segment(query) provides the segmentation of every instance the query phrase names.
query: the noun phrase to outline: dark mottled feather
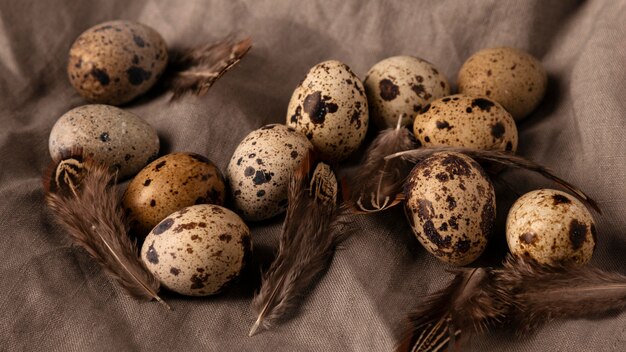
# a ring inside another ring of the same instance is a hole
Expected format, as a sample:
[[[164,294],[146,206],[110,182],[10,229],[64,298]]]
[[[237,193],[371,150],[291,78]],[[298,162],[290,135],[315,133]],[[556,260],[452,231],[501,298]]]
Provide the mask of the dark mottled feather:
[[[136,243],[129,238],[123,212],[119,206],[119,197],[114,187],[115,175],[107,166],[88,160],[84,160],[80,155],[62,160],[50,169],[50,173],[44,179],[44,186],[46,193],[46,201],[55,216],[55,220],[66,229],[73,243],[83,248],[134,297],[149,300],[154,299],[166,305],[158,296],[159,282],[143,265],[138,255]]]
[[[170,75],[170,80],[168,86],[173,92],[172,100],[176,100],[186,94],[204,95],[213,84],[224,74],[238,63],[251,47],[251,39],[249,38],[236,42],[231,38],[227,38],[215,44],[205,45],[181,51],[178,53],[174,51],[168,67],[168,75]]]
[[[473,333],[483,332],[498,322],[504,317],[507,310],[508,299],[507,292],[501,290],[494,283],[494,276],[489,269],[478,268],[474,269],[463,269],[457,270],[453,281],[444,289],[434,294],[427,299],[420,308],[411,314],[409,318],[409,327],[396,351],[407,351],[416,352],[435,351],[453,351],[458,349],[469,337]]]
[[[399,125],[395,128],[391,128],[381,131],[366,151],[363,160],[358,168],[352,181],[352,206],[361,212],[372,212],[381,211],[398,204],[401,199],[401,187],[412,168],[412,164],[401,158],[385,159],[385,156],[415,148],[416,144],[413,136],[409,130]]]
[[[448,287],[431,296],[423,305],[410,315],[410,324],[402,339],[397,351],[452,351],[461,347],[472,333],[482,333],[494,329],[514,329],[518,335],[524,335],[532,332],[542,325],[554,319],[598,318],[609,313],[625,310],[626,306],[626,276],[615,273],[609,273],[590,266],[581,266],[574,263],[540,264],[531,259],[508,255],[502,268],[494,269],[490,268],[460,269]]]
[[[331,260],[335,247],[343,237],[343,222],[337,216],[343,211],[336,206],[337,188],[337,181],[334,174],[326,164],[319,163],[313,168],[314,164],[309,154],[291,177],[288,192],[289,205],[281,233],[277,257],[263,276],[260,289],[253,299],[252,306],[259,316],[250,332],[251,337],[259,328],[268,329],[294,310],[297,306],[300,298],[308,291],[313,283],[323,272]]]
[[[511,168],[520,168],[535,172],[553,181],[572,192],[577,198],[599,213],[602,213],[596,202],[579,189],[566,181],[557,176],[551,171],[545,167],[529,159],[516,155],[512,153],[492,150],[482,150],[466,148],[452,147],[423,147],[417,149],[393,154],[388,156],[386,159],[402,158],[415,163],[437,152],[456,152],[465,154],[479,161],[484,161],[491,162]]]
[[[554,319],[573,318],[595,318],[607,313],[623,310],[626,306],[626,276],[620,274],[606,272],[591,266],[581,266],[574,263],[568,263],[548,265],[538,263],[532,260],[521,257],[510,257],[506,260],[502,269],[494,270],[494,274],[498,277],[498,285],[511,293],[512,305],[512,310],[509,314],[509,320],[513,322],[517,332],[522,335],[531,332],[541,325]]]

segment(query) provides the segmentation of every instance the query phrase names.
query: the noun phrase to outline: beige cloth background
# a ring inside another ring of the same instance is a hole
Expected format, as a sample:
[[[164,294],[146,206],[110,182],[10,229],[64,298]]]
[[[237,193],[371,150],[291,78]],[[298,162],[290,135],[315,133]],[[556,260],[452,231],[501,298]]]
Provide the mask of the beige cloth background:
[[[303,304],[296,316],[275,329],[248,339],[247,333],[255,318],[249,307],[254,285],[251,275],[223,295],[201,299],[165,294],[174,311],[167,311],[155,303],[141,303],[127,296],[82,250],[68,245],[64,231],[53,223],[43,204],[40,176],[50,159],[47,148],[48,134],[56,119],[70,109],[84,103],[67,82],[65,67],[69,45],[84,29],[108,19],[134,19],[156,28],[172,47],[210,42],[232,32],[252,35],[255,47],[236,69],[224,76],[204,98],[190,97],[169,105],[167,95],[148,97],[125,107],[153,124],[165,142],[161,152],[192,151],[206,155],[224,169],[238,142],[250,131],[270,122],[283,122],[292,90],[311,66],[326,59],[342,59],[362,78],[372,64],[386,57],[401,54],[417,55],[434,63],[453,81],[462,62],[480,48],[505,45],[525,49],[540,59],[551,76],[546,100],[530,118],[520,124],[520,153],[538,160],[589,192],[602,206],[605,215],[598,218],[599,243],[592,264],[626,274],[626,143],[624,139],[626,128],[626,0],[566,1],[456,1],[366,2],[355,0],[327,1],[99,1],[14,1],[0,1],[0,350],[115,351],[207,350],[216,351],[392,351],[408,312],[427,294],[445,285],[451,277],[446,268],[423,250],[412,235],[400,211],[355,219],[356,234],[344,243],[328,271]],[[561,321],[548,324],[532,336],[520,339],[500,333],[473,338],[469,351],[621,351],[626,349],[626,313],[600,320]],[[276,244],[281,218],[251,225],[257,255],[270,253]],[[551,184],[522,172],[509,172],[504,175],[519,193]],[[499,227],[515,195],[499,187]],[[496,263],[503,255],[501,234],[488,251],[485,262]]]

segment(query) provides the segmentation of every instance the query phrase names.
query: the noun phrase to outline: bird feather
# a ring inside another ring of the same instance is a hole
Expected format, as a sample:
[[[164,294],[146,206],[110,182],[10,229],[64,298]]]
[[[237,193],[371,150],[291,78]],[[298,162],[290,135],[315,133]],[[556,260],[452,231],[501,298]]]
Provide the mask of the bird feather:
[[[187,94],[204,95],[215,82],[228,71],[236,65],[251,48],[252,42],[249,37],[239,41],[235,41],[230,37],[222,40],[214,44],[209,44],[174,52],[168,66],[168,73],[170,76],[168,87],[174,92],[171,100],[175,100]]]
[[[414,138],[410,131],[401,125],[402,115],[400,115],[396,128],[389,128],[381,131],[366,151],[362,162],[356,172],[352,184],[352,205],[357,211],[366,213],[382,211],[398,204],[402,198],[402,186],[413,165],[402,158],[384,159],[388,155],[412,149],[417,146]]]
[[[291,177],[288,190],[288,207],[286,217],[281,232],[277,256],[262,278],[261,287],[253,299],[252,306],[258,315],[249,335],[253,335],[260,329],[269,329],[292,312],[298,306],[299,300],[310,288],[313,283],[324,271],[333,255],[334,249],[343,237],[343,224],[338,215],[342,212],[341,207],[337,207],[337,179],[326,163],[315,164],[309,154]]]
[[[145,268],[138,255],[137,245],[128,235],[123,212],[119,205],[119,197],[114,185],[117,174],[105,165],[84,158],[79,154],[64,159],[51,168],[49,172],[44,178],[45,200],[55,216],[55,220],[66,229],[73,243],[83,248],[133,297],[148,300],[156,300],[169,307],[158,295],[159,282],[155,276]]]

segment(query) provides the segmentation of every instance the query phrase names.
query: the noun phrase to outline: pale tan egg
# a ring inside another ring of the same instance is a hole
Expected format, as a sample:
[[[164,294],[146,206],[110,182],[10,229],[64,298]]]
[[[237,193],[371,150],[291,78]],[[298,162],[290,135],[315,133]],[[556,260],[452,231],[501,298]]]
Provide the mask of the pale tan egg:
[[[479,164],[465,154],[442,152],[433,155],[416,164],[406,181],[404,191],[406,216],[417,239],[433,255],[444,262],[455,265],[466,265],[477,259],[484,251],[494,226],[496,207],[494,190],[491,182]]]
[[[160,222],[147,236],[141,250],[141,258],[145,265],[159,280],[164,287],[180,294],[194,296],[204,296],[219,293],[235,280],[242,271],[251,252],[250,232],[247,226],[234,212],[217,205],[202,204],[184,208],[170,215]]]
[[[486,150],[516,151],[518,143],[518,131],[514,120],[508,112],[498,103],[483,97],[475,97],[462,94],[458,94],[436,100],[425,106],[420,114],[414,117],[413,131],[416,138],[423,146],[444,146],[461,147]]]
[[[576,198],[564,192],[550,189],[540,189],[525,194],[514,203],[509,212],[506,225],[506,235],[510,251],[515,255],[528,257],[544,264],[553,264],[568,261],[572,261],[579,264],[587,263],[591,259],[596,243],[596,229],[592,215],[584,205]]]
[[[334,60],[330,60],[318,64],[311,68],[301,83],[296,87],[289,102],[286,120],[287,124],[305,135],[326,160],[340,161],[346,158],[356,151],[364,139],[368,128],[368,104],[363,85],[357,76],[344,63]]]
[[[399,116],[403,115],[402,125],[410,124],[416,114],[420,112],[423,107],[432,101],[450,94],[450,85],[447,79],[434,65],[420,58],[409,56],[395,56],[383,60],[375,64],[368,72],[364,81],[364,85],[368,100],[370,114],[370,118],[379,129],[383,129],[396,126]]]
[[[166,44],[160,34],[148,26],[132,21],[117,20],[99,24],[88,29],[77,38],[70,49],[67,69],[70,82],[80,95],[91,102],[119,105],[125,103],[146,92],[154,85],[163,73],[168,61],[168,54]]]
[[[499,103],[518,121],[530,114],[538,105],[545,95],[547,84],[547,74],[540,61],[524,51],[512,48],[502,47],[481,50],[470,57],[462,66],[458,75],[458,89],[460,93],[476,96],[484,96]]]

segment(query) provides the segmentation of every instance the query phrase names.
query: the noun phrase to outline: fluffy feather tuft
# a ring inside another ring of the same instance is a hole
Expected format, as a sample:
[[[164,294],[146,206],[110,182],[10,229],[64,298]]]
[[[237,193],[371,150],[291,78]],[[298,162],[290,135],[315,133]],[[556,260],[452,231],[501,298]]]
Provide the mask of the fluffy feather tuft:
[[[384,159],[388,155],[416,148],[416,141],[409,130],[401,126],[402,116],[400,116],[398,124],[395,128],[389,128],[380,132],[367,150],[353,181],[351,201],[358,212],[375,212],[384,210],[398,204],[401,200],[402,186],[412,167],[411,163],[401,158],[391,159]]]

